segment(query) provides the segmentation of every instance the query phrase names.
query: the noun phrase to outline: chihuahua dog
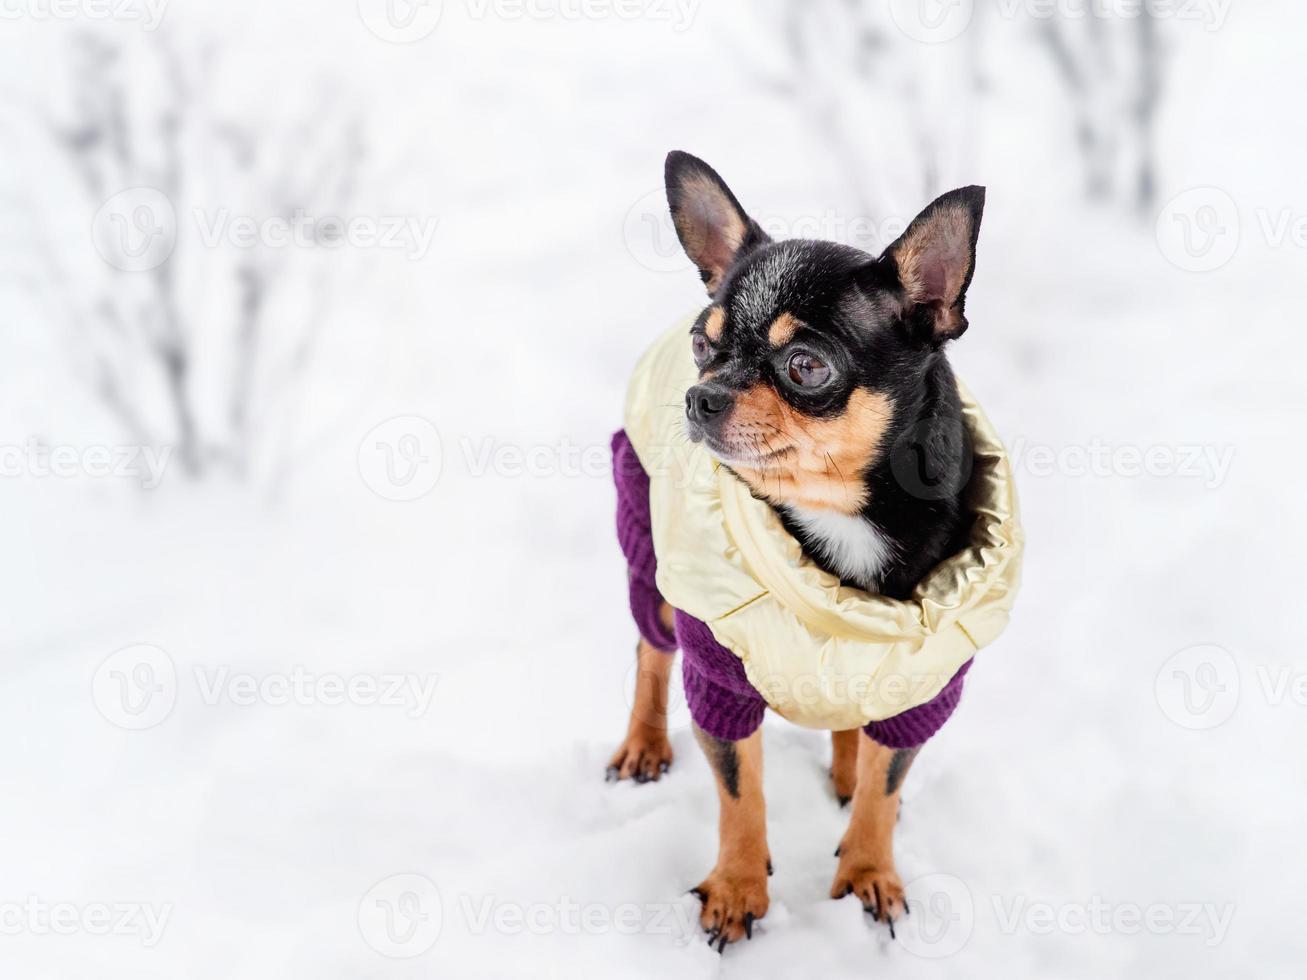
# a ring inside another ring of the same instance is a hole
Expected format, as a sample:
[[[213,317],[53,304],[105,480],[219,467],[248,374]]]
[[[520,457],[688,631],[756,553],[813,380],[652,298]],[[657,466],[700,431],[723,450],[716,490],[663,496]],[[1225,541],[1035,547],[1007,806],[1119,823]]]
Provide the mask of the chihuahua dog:
[[[973,186],[951,191],[932,202],[878,258],[846,245],[814,240],[772,241],[713,169],[692,155],[673,151],[665,163],[666,196],[680,241],[710,296],[687,338],[700,376],[685,396],[686,431],[773,510],[810,560],[851,587],[906,600],[925,573],[962,546],[971,523],[961,496],[971,466],[957,386],[943,348],[968,328],[963,304],[972,275],[985,189]],[[762,789],[761,729],[736,743],[717,739],[696,728],[696,735],[716,776],[720,806],[718,861],[694,892],[703,900],[701,923],[718,948],[747,936],[768,908],[769,861]],[[892,838],[903,781],[917,749],[891,750],[855,730],[833,732],[833,790],[841,805],[853,800],[851,820],[839,848],[832,898],[855,894],[869,913],[890,927],[907,908],[893,858]],[[673,657],[641,641],[634,708],[627,737],[610,762],[611,777],[657,780],[673,760],[666,725],[667,685]],[[674,613],[664,604],[661,619],[670,627]],[[935,492],[921,493],[917,480],[926,480]]]

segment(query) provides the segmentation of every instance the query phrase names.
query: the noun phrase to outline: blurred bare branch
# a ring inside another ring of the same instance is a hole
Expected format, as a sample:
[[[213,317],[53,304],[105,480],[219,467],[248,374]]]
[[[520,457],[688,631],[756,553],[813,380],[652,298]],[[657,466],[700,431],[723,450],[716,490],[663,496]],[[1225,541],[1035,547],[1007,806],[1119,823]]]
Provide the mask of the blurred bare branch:
[[[802,3],[760,0],[754,8],[771,46],[765,51],[750,50],[734,35],[722,38],[754,85],[790,102],[838,168],[857,208],[870,216],[890,200],[936,196],[959,160],[968,160],[981,101],[989,87],[982,60],[986,39],[992,36],[994,11],[978,6],[966,29],[949,44],[918,44],[892,23],[886,5],[868,0],[806,0]],[[1156,183],[1154,147],[1156,121],[1163,90],[1163,63],[1155,12],[1145,3],[1136,16],[1070,16],[1053,12],[1035,19],[1034,38],[1048,57],[1071,109],[1072,134],[1087,196],[1098,203],[1122,200],[1141,213],[1151,210]],[[941,90],[942,78],[956,84]]]
[[[314,279],[309,323],[269,322],[269,307],[278,291],[293,280],[305,283],[301,249],[241,249],[233,259],[218,249],[204,255],[204,275],[218,274],[219,308],[182,286],[179,252],[143,274],[116,271],[80,305],[71,300],[75,290],[46,241],[41,254],[51,288],[82,357],[90,356],[90,388],[133,439],[171,442],[185,472],[199,477],[220,463],[237,476],[246,473],[256,437],[255,421],[269,398],[262,381],[271,376],[282,388],[301,383],[321,328],[323,291]],[[78,36],[70,52],[70,108],[63,114],[41,113],[51,140],[77,177],[91,209],[125,188],[155,188],[174,204],[206,194],[211,199],[266,218],[341,214],[355,194],[365,151],[360,118],[342,109],[343,101],[324,96],[290,126],[271,133],[247,122],[224,119],[211,97],[218,58],[212,47],[183,53],[167,34],[153,34],[150,49],[162,82],[149,93],[157,104],[144,114],[118,43],[97,35]],[[217,411],[200,410],[196,359],[218,356],[208,373],[228,364]],[[139,382],[143,368],[165,393],[169,419],[152,419]],[[270,327],[289,352],[280,363],[265,365]],[[274,139],[288,139],[285,153],[272,145]]]
[[[1156,185],[1154,147],[1155,123],[1162,92],[1162,68],[1155,13],[1146,3],[1132,16],[1119,23],[1098,15],[1080,18],[1050,17],[1040,19],[1035,32],[1063,84],[1070,103],[1087,197],[1103,202],[1121,198],[1143,216],[1151,211]]]

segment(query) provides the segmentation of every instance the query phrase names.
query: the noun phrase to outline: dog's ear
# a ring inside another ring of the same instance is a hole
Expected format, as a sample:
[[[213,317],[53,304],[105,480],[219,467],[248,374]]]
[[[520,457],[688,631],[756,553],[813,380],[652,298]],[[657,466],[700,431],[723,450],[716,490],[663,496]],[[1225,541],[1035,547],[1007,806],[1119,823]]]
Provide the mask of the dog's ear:
[[[904,293],[907,306],[905,319],[938,342],[959,337],[968,326],[964,311],[965,295],[974,271],[976,244],[984,205],[985,188],[969,186],[948,192],[935,200],[913,220],[906,230],[885,252],[880,261],[882,265],[888,263]]]
[[[714,294],[733,264],[748,251],[770,240],[757,223],[746,214],[733,194],[716,172],[700,159],[680,151],[671,151],[665,161],[665,179],[668,202],[675,227],[684,250],[697,267],[710,295]]]

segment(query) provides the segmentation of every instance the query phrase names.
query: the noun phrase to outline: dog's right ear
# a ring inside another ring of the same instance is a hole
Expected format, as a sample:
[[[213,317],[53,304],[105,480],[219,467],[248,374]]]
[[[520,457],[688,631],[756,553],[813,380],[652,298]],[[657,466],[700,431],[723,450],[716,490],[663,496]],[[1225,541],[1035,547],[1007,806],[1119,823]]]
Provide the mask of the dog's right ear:
[[[665,179],[668,202],[675,227],[684,250],[697,267],[711,297],[715,293],[733,264],[748,251],[770,241],[759,225],[746,214],[733,194],[716,172],[700,159],[680,151],[672,151],[666,158]]]

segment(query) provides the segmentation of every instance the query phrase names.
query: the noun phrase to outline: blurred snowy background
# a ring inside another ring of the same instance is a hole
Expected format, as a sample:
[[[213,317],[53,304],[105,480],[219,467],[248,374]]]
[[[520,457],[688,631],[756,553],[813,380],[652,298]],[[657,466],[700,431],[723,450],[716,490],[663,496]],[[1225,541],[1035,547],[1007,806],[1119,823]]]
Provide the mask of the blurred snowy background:
[[[1300,648],[1304,391],[1301,287],[1307,220],[1299,110],[1307,9],[1254,0],[1035,0],[471,0],[201,3],[196,0],[5,0],[0,19],[0,512],[4,514],[0,790],[0,971],[11,977],[249,978],[591,976],[1300,976],[1307,665]],[[657,785],[604,784],[603,767],[624,731],[634,660],[606,455],[629,369],[648,340],[703,300],[663,211],[661,160],[674,147],[710,161],[773,235],[836,238],[877,253],[935,193],[970,182],[989,187],[966,334],[952,356],[1013,450],[1029,536],[1026,582],[1011,628],[972,671],[962,708],[910,772],[897,848],[916,911],[897,943],[827,892],[844,819],[826,786],[827,738],[768,719],[766,741],[773,903],[753,942],[715,954],[698,934],[693,886],[714,860],[716,801],[681,701],[671,715],[676,764]]]

